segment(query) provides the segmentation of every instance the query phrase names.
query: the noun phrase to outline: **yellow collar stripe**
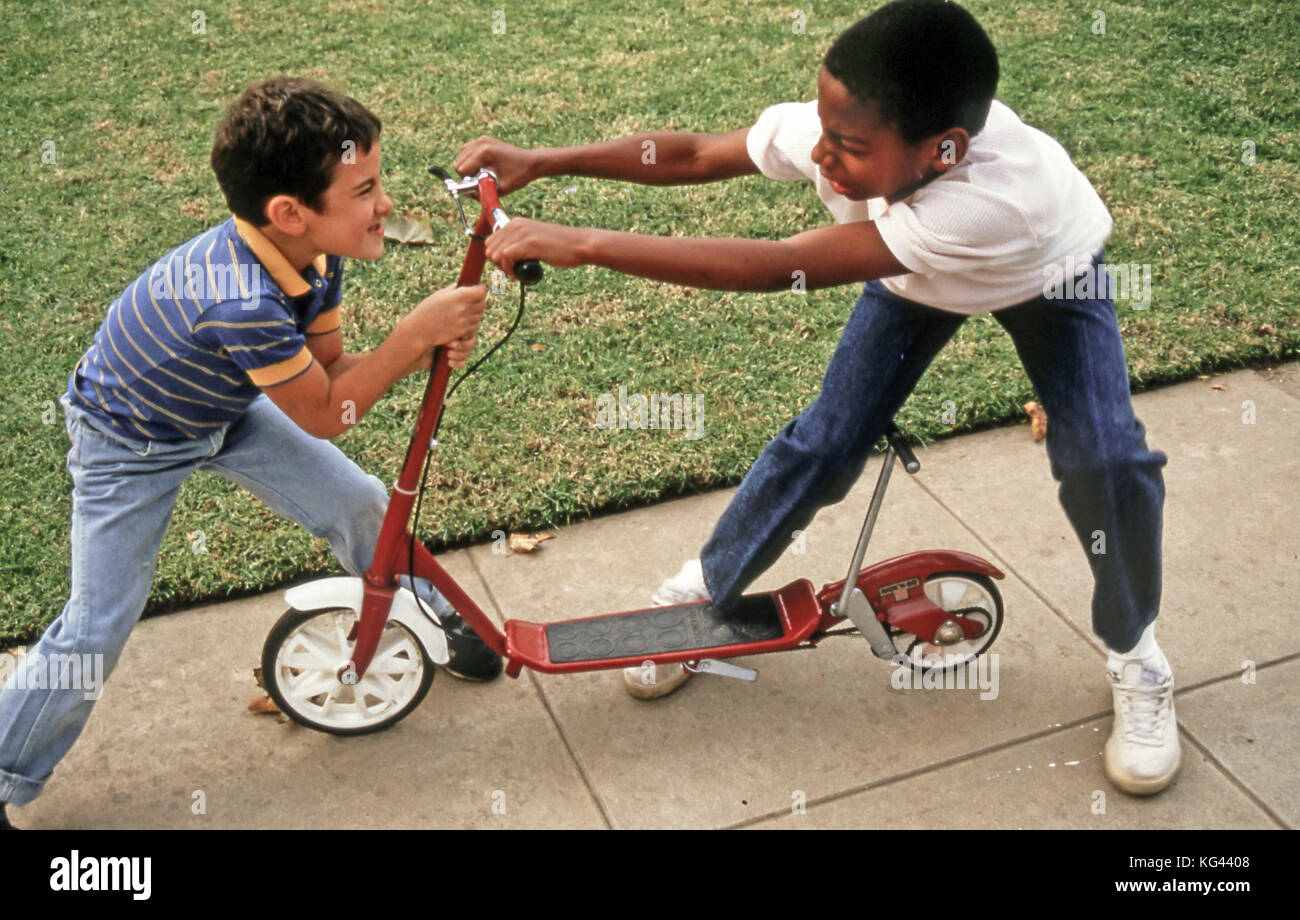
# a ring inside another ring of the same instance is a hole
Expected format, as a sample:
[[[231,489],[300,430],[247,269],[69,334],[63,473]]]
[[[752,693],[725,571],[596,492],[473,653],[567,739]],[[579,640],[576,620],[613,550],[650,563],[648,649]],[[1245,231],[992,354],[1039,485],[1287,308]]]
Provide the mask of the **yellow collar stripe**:
[[[298,272],[294,270],[278,247],[255,226],[239,217],[235,217],[234,221],[237,232],[284,293],[290,297],[298,297],[310,292],[310,286]],[[322,276],[326,268],[326,260],[323,254],[316,257],[312,264]]]

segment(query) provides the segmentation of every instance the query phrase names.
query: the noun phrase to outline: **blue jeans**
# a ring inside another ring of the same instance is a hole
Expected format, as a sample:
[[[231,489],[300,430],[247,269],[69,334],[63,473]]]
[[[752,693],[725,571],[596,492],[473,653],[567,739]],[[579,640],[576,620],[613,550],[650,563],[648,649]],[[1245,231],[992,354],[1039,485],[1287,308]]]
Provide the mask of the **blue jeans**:
[[[240,419],[204,438],[179,443],[131,439],[102,429],[64,397],[63,403],[71,446],[67,464],[73,480],[70,597],[60,614],[20,662],[0,696],[0,799],[21,806],[39,795],[52,770],[79,736],[99,694],[85,691],[84,667],[79,687],[57,686],[34,672],[54,656],[102,656],[102,676],[110,673],[145,605],[155,570],[159,547],[182,482],[197,469],[209,469],[253,493],[267,505],[326,540],[348,573],[359,576],[369,567],[388,500],[380,479],[366,474],[331,443],[308,435],[263,395],[254,401]],[[438,596],[434,610],[445,609]]]
[[[1143,427],[1133,414],[1124,352],[1112,302],[1106,299],[1036,299],[992,314],[1009,333],[1048,417],[1047,450],[1062,505],[1087,555],[1094,577],[1093,630],[1112,650],[1127,652],[1157,615],[1160,595],[1164,454],[1148,450]],[[795,532],[806,527],[820,508],[842,500],[861,473],[871,450],[937,353],[954,334],[966,317],[929,308],[893,295],[878,282],[867,283],[833,355],[818,397],[769,443],[746,476],[701,553],[703,571],[712,601],[724,611],[734,605],[745,588],[780,557]],[[1104,553],[1090,552],[1099,532],[1105,535]]]

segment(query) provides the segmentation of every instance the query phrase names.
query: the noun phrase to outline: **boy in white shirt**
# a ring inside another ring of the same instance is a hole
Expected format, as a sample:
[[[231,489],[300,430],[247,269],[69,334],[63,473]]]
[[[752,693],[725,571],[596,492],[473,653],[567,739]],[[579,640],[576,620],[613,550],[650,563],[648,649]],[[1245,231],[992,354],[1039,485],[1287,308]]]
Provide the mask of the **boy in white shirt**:
[[[455,165],[463,174],[490,165],[508,192],[542,176],[570,174],[665,185],[711,181],[759,172],[775,180],[811,180],[837,223],[778,241],[667,238],[517,220],[488,239],[487,255],[509,272],[515,260],[536,257],[560,268],[588,264],[662,281],[722,290],[784,290],[800,278],[808,289],[867,281],[826,373],[820,396],[770,442],[745,478],[703,550],[655,593],[656,604],[707,600],[726,611],[823,506],[841,500],[862,471],[869,453],[930,362],[969,314],[990,311],[1009,333],[1049,417],[1048,452],[1063,506],[1086,552],[1099,530],[1107,535],[1107,553],[1087,555],[1095,578],[1092,625],[1107,646],[1116,720],[1104,756],[1107,774],[1118,787],[1138,795],[1158,792],[1171,782],[1181,761],[1170,668],[1152,633],[1159,603],[1164,454],[1150,451],[1132,410],[1124,354],[1101,256],[1113,222],[1097,194],[1060,145],[993,99],[999,70],[992,42],[968,12],[942,0],[896,0],[851,27],[831,46],[818,77],[818,101],[772,105],[752,127],[717,135],[654,133],[575,148],[523,150],[486,137],[464,146]],[[662,697],[687,679],[680,665],[666,665],[647,689],[639,669],[627,676],[628,690],[642,698]],[[1090,274],[1089,285],[1060,284],[1080,270]]]

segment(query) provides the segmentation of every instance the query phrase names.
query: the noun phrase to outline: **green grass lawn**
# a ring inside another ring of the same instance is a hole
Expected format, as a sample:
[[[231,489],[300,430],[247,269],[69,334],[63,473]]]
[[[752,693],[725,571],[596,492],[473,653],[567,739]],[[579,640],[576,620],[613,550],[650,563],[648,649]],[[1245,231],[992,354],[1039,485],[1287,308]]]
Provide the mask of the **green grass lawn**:
[[[814,96],[817,65],[833,37],[874,6],[825,1],[812,10],[749,2],[452,3],[244,1],[234,4],[0,2],[1,186],[9,211],[0,227],[0,341],[11,384],[0,410],[0,644],[30,637],[59,612],[67,593],[69,492],[59,395],[114,296],[165,251],[228,216],[206,160],[220,111],[249,82],[280,72],[326,79],[363,101],[383,118],[386,183],[399,209],[432,217],[439,246],[391,248],[381,262],[348,264],[346,336],[354,348],[373,347],[420,297],[454,279],[464,245],[449,202],[423,170],[430,160],[449,167],[461,143],[485,132],[525,145],[581,143],[647,129],[728,130],[748,125],[770,103]],[[1002,56],[1001,100],[1065,144],[1116,217],[1108,259],[1152,266],[1150,307],[1118,305],[1135,386],[1150,386],[1221,368],[1296,358],[1300,346],[1297,197],[1300,187],[1300,7],[1288,2],[1065,4],[1050,0],[969,0]],[[690,291],[586,269],[548,274],[514,340],[458,393],[444,425],[424,518],[427,541],[444,546],[485,539],[492,530],[541,527],[739,480],[769,437],[811,398],[857,293],[849,287],[808,294],[743,295]],[[328,548],[212,475],[196,475],[183,490],[162,548],[151,610],[266,588],[311,572],[335,570]],[[564,177],[540,182],[510,197],[512,211],[549,220],[665,234],[782,237],[829,221],[810,186],[748,178],[719,185],[663,190]],[[940,358],[900,415],[905,429],[925,439],[1016,418],[1031,393],[1007,338],[989,317],[975,317]],[[392,482],[407,442],[422,384],[406,380],[339,444],[364,467]],[[597,400],[624,387],[630,393],[700,394],[704,414],[698,439],[681,432],[598,429]],[[514,294],[498,295],[480,340],[492,342],[513,316]]]

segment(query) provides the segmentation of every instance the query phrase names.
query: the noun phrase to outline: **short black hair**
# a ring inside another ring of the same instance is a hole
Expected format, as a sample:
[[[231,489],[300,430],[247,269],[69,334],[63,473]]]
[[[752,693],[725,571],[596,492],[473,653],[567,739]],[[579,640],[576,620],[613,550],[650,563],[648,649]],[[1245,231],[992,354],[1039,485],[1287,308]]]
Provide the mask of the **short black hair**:
[[[825,56],[824,65],[829,74],[842,82],[860,104],[874,105],[884,123],[896,126],[905,142],[914,143],[957,126],[974,136],[983,126],[996,90],[999,72],[996,52],[988,35],[968,11],[946,0],[894,0],[853,25],[838,37]]]
[[[210,162],[232,213],[261,227],[267,223],[264,211],[265,203],[276,194],[289,194],[317,212],[338,164],[349,151],[368,153],[382,131],[379,119],[356,100],[331,90],[316,81],[276,76],[248,87],[228,109],[217,129]]]

